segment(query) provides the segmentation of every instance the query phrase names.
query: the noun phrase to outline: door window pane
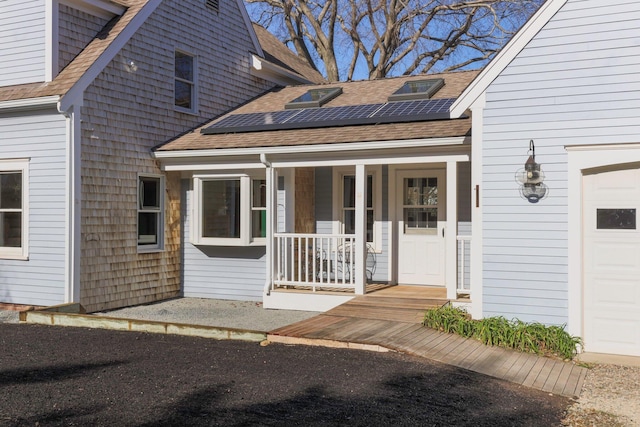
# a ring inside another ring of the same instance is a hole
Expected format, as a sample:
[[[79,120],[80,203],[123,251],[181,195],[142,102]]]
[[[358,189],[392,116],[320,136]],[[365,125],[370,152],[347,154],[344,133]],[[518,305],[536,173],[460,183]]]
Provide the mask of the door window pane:
[[[405,208],[404,213],[405,229],[433,229],[437,228],[437,208]]]
[[[433,177],[429,178],[404,178],[404,206],[403,210],[404,232],[409,234],[420,233],[432,234],[436,233],[438,222],[438,185],[437,178]]]
[[[434,206],[438,204],[438,195],[437,178],[405,178],[404,195],[405,205],[425,205]]]

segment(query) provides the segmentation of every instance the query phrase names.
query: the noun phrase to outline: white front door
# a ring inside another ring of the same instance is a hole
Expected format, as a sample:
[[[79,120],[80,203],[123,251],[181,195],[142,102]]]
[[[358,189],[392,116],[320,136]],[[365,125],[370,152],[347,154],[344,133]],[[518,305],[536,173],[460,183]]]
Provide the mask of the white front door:
[[[640,356],[640,233],[637,215],[640,211],[640,169],[629,169],[586,175],[583,179],[583,187],[584,285],[584,337],[585,351],[592,352]]]
[[[396,178],[396,188],[398,251],[398,283],[403,284],[432,285],[445,285],[445,242],[444,235],[445,213],[445,169],[439,169],[415,171],[398,171]]]

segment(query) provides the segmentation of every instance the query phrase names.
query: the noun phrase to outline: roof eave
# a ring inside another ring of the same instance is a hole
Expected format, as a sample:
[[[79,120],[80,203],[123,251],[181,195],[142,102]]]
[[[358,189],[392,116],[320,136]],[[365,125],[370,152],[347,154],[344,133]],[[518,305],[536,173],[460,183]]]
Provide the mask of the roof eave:
[[[299,74],[289,71],[284,68],[274,64],[252,53],[251,61],[252,63],[251,74],[258,77],[282,86],[305,84],[310,84],[311,82]]]
[[[60,96],[56,95],[51,95],[53,96],[48,96],[32,98],[28,98],[5,101],[0,102],[0,110],[23,110],[40,108],[50,106],[56,106],[60,100]]]
[[[358,151],[397,148],[406,148],[436,146],[461,145],[468,141],[468,135],[449,137],[418,138],[403,140],[390,140],[355,142],[312,144],[289,146],[260,147],[208,149],[176,150],[159,150],[153,151],[153,157],[160,160],[167,159],[181,159],[202,157],[240,156],[262,154],[286,154]]]

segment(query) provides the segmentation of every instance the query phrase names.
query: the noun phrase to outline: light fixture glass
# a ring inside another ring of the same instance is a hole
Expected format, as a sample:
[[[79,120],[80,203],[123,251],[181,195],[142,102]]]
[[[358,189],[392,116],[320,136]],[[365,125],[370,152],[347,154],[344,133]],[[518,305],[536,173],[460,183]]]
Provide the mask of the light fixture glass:
[[[516,181],[521,185],[520,192],[522,197],[531,203],[536,203],[545,198],[548,194],[548,187],[543,183],[545,176],[540,164],[535,161],[535,148],[534,141],[530,139],[529,156],[523,167],[517,171],[515,175]]]

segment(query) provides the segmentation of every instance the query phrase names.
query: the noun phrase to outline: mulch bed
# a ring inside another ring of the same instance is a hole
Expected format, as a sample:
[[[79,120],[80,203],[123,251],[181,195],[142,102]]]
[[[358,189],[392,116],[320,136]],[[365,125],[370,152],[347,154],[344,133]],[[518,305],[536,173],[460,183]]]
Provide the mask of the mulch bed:
[[[252,343],[93,329],[52,327],[0,323],[0,426],[68,426],[72,425],[123,426],[229,425],[233,426],[266,425],[336,426],[341,425],[381,426],[424,425],[503,426],[559,426],[570,400],[453,367],[395,353],[374,353],[362,351],[273,344],[265,346]]]

